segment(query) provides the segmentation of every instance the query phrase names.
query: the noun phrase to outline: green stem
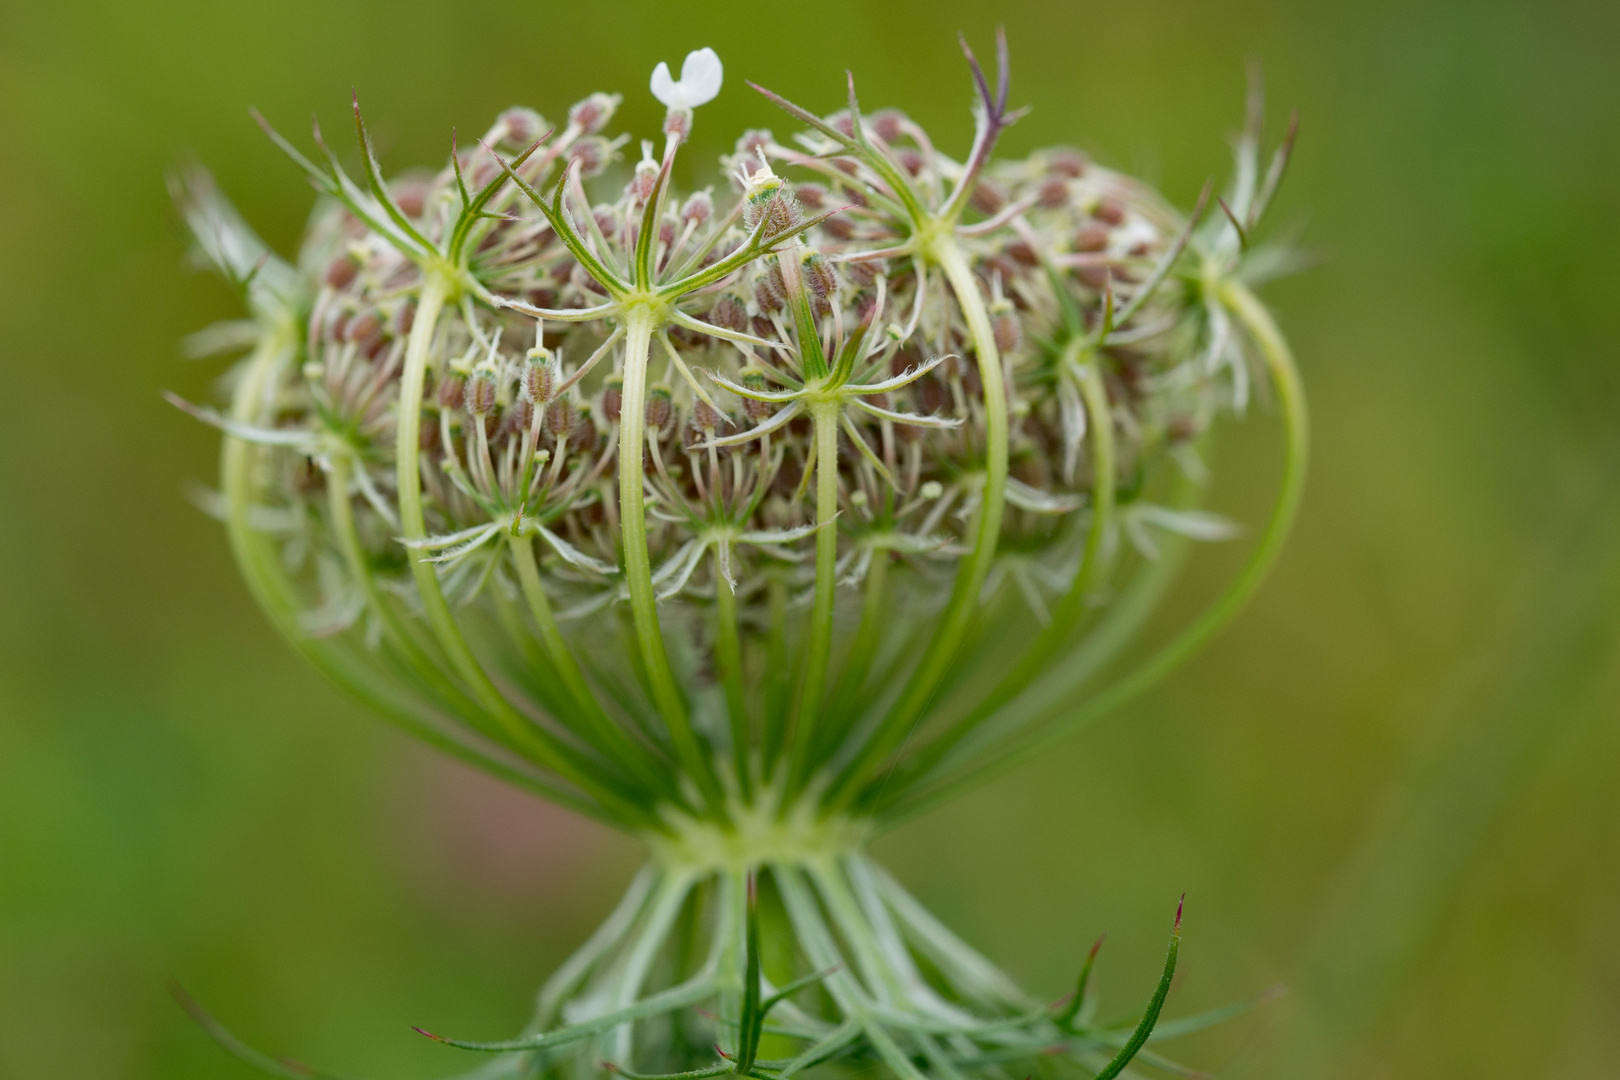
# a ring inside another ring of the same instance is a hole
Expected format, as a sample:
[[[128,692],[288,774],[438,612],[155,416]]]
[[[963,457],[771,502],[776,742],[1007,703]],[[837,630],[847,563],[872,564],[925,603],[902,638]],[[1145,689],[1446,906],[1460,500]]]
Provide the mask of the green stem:
[[[860,696],[873,663],[886,617],[885,603],[887,598],[886,579],[889,568],[890,552],[880,547],[874,553],[866,577],[861,619],[847,658],[829,714],[835,722],[822,728],[812,754],[812,761],[819,763],[836,751],[859,712]]]
[[[732,588],[721,573],[720,555],[717,549],[714,556],[717,631],[716,640],[717,664],[725,691],[733,752],[733,765],[739,790],[745,802],[751,798],[750,756],[750,729],[743,678],[743,662],[737,618],[736,598]]]
[[[646,312],[635,308],[627,314],[619,460],[620,516],[626,582],[638,645],[656,707],[664,718],[681,765],[703,790],[713,806],[720,807],[721,795],[711,766],[691,726],[683,698],[671,669],[658,621],[646,529],[643,455],[646,436],[645,420],[647,370],[654,319]]]
[[[902,766],[886,789],[894,799],[905,793],[907,780],[926,774],[971,732],[1029,685],[1042,671],[1053,654],[1068,642],[1084,615],[1102,560],[1102,550],[1115,509],[1115,472],[1113,420],[1101,374],[1095,359],[1078,370],[1079,389],[1088,415],[1093,477],[1092,516],[1080,565],[1066,594],[1052,613],[1052,620],[986,700]],[[1066,349],[1059,363],[1073,366],[1084,343],[1078,340]]]
[[[533,540],[526,536],[513,536],[508,533],[509,545],[518,574],[520,586],[531,615],[539,629],[547,657],[568,694],[587,722],[587,735],[599,749],[631,772],[640,784],[666,798],[678,797],[666,771],[609,717],[587,683],[559,628],[545,592],[533,551]]]
[[[830,661],[836,587],[837,532],[836,525],[838,487],[837,456],[839,406],[836,401],[822,401],[812,405],[817,455],[817,507],[816,574],[805,665],[792,721],[790,764],[790,796],[803,778],[823,704]]]
[[[1134,699],[1197,651],[1244,607],[1272,566],[1290,530],[1301,500],[1308,453],[1308,414],[1292,353],[1269,313],[1247,288],[1230,280],[1221,286],[1218,297],[1239,319],[1259,347],[1277,394],[1284,427],[1285,457],[1279,491],[1264,533],[1236,578],[1196,620],[1134,669],[1075,709],[1058,705],[1047,713],[1057,717],[1040,735],[1023,745],[986,758],[962,776],[926,794],[929,805],[1003,773],[1047,751],[1069,734]]]
[[[791,690],[790,659],[788,653],[787,625],[788,586],[780,571],[772,571],[769,577],[767,588],[769,627],[767,643],[766,700],[763,729],[763,758],[766,783],[770,782],[780,752]]]
[[[428,551],[408,547],[408,557],[425,614],[437,640],[472,695],[492,715],[508,745],[564,777],[633,823],[656,824],[657,818],[612,789],[612,779],[543,730],[534,726],[502,697],[466,643],[444,596]],[[429,271],[421,288],[415,320],[407,343],[396,416],[396,477],[402,534],[409,541],[426,537],[419,462],[421,408],[428,362],[435,330],[452,283],[444,274]]]
[[[936,632],[896,705],[871,739],[839,777],[828,804],[836,809],[846,805],[875,768],[904,743],[927,709],[951,665],[977,607],[977,598],[994,559],[1003,516],[1008,459],[1008,420],[1002,365],[979,284],[956,242],[948,236],[935,242],[931,251],[947,277],[971,332],[982,385],[985,428],[985,473],[972,550],[959,567],[951,599],[939,619]]]

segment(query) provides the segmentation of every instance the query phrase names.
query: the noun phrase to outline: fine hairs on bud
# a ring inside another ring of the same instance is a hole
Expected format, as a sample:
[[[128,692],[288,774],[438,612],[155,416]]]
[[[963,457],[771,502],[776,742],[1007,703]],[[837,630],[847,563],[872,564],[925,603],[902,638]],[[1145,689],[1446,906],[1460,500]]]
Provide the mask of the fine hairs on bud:
[[[611,120],[622,100],[622,95],[597,92],[575,104],[570,110],[569,119],[570,125],[576,127],[585,134],[594,135],[600,132]]]
[[[555,381],[555,373],[553,359],[549,351],[544,349],[534,349],[526,356],[522,377],[522,397],[533,404],[544,404],[549,401]]]
[[[463,401],[464,407],[469,414],[480,418],[493,412],[497,404],[497,387],[493,371],[480,367],[466,384]]]
[[[695,226],[701,226],[709,221],[713,214],[713,199],[707,191],[698,191],[691,194],[682,206],[680,216],[683,223]]]
[[[800,267],[802,276],[807,286],[818,301],[831,302],[837,298],[839,287],[838,278],[832,266],[824,256],[817,252],[808,252],[801,258]]]
[[[645,408],[645,423],[650,431],[662,431],[668,423],[673,413],[672,392],[668,385],[660,383],[649,388]]]
[[[615,374],[604,380],[601,398],[603,416],[610,424],[618,424],[621,418],[623,399],[623,381],[622,376]]]

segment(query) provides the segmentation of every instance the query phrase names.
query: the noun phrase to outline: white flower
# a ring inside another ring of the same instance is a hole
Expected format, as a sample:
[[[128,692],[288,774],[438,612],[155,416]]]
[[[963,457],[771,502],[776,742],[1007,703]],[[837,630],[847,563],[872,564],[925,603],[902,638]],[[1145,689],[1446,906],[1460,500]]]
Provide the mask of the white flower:
[[[710,102],[718,93],[722,85],[723,71],[721,61],[712,49],[706,47],[689,53],[684,60],[679,81],[672,79],[667,63],[660,62],[651,76],[651,91],[656,98],[671,109],[683,108],[688,109]]]

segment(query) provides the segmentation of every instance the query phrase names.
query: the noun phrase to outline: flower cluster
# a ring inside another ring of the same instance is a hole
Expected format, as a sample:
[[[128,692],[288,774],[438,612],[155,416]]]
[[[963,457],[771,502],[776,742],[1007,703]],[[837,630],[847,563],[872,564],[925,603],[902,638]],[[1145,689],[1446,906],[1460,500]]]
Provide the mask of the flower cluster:
[[[1288,351],[1250,286],[1288,261],[1250,242],[1281,177],[1291,139],[1260,175],[1257,114],[1240,146],[1238,177],[1214,214],[1209,185],[1186,215],[1146,185],[1065,148],[1003,162],[992,151],[1010,123],[1005,53],[994,89],[975,61],[977,136],[965,157],[949,157],[902,111],[862,111],[851,83],[845,108],[823,117],[762,90],[798,130],[745,132],[714,187],[681,195],[669,180],[699,107],[720,91],[721,62],[707,49],[688,56],[679,81],[660,63],[650,88],[668,108],[661,143],[609,135],[618,97],[596,93],[573,106],[560,127],[515,107],[435,173],[384,180],[355,105],[366,183],[352,181],[316,131],[317,162],[265,127],[325,196],[295,265],[271,255],[197,173],[178,192],[201,249],[246,291],[255,319],[208,333],[206,344],[248,344],[228,415],[183,405],[228,433],[221,504],[249,584],[298,647],[380,710],[443,747],[547,796],[647,837],[661,855],[663,900],[636,900],[654,948],[702,872],[723,875],[707,992],[742,982],[740,874],[776,861],[773,882],[811,967],[833,946],[792,867],[806,864],[826,906],[845,888],[886,897],[835,914],[846,939],[894,932],[866,921],[912,909],[856,852],[870,831],[978,779],[1138,691],[1235,612],[1274,554],[1297,498],[1304,429]],[[1166,544],[1232,536],[1233,525],[1196,507],[1206,435],[1219,415],[1243,411],[1257,379],[1283,403],[1291,447],[1281,497],[1243,574],[1206,614],[1076,711],[1074,694],[1135,635],[1175,562]],[[879,1026],[828,1026],[825,1058],[863,1046],[904,1073]],[[1021,997],[999,985],[968,1001],[1003,1010]],[[638,994],[642,977],[613,968],[610,995]],[[947,1017],[914,993],[900,1013]],[[964,972],[976,965],[952,939],[940,946]],[[1023,1041],[1064,1035],[1043,1018]],[[539,1037],[493,1048],[540,1051]],[[628,1066],[628,1042],[607,1057]]]

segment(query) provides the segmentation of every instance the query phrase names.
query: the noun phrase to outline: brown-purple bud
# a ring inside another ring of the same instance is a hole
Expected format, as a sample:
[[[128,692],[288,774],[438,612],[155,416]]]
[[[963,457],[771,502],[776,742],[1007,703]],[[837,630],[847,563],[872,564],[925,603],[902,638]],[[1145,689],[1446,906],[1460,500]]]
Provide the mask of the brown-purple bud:
[[[563,396],[548,404],[543,421],[545,429],[556,439],[572,431],[575,415],[574,406],[567,396]]]
[[[743,303],[730,294],[723,294],[715,302],[708,313],[708,321],[714,325],[737,332],[745,332],[748,327],[748,318],[746,309]]]
[[[497,387],[491,371],[475,371],[471,379],[467,382],[463,397],[463,404],[466,411],[474,416],[483,417],[494,411],[497,401]]]
[[[708,221],[712,216],[714,207],[712,197],[705,191],[699,191],[690,195],[683,204],[680,213],[682,223],[700,226]]]
[[[706,432],[710,432],[719,427],[725,422],[722,414],[701,399],[694,401],[692,412],[692,422],[700,429]]]
[[[796,188],[796,197],[802,205],[811,209],[819,209],[825,204],[827,197],[827,189],[819,183],[808,182],[800,185]]]
[[[546,134],[547,124],[543,117],[533,109],[514,106],[501,113],[497,120],[497,125],[501,133],[498,144],[511,149],[526,149]]]
[[[993,335],[998,349],[1005,353],[1015,351],[1022,345],[1022,330],[1020,322],[1010,304],[1004,302],[992,308],[992,323]]]
[[[555,368],[551,354],[545,349],[535,349],[530,351],[525,361],[521,383],[522,397],[531,403],[543,404],[550,400],[555,380]]]
[[[1061,209],[1067,205],[1069,200],[1069,189],[1067,184],[1063,179],[1054,178],[1043,181],[1038,192],[1038,204],[1045,209]]]
[[[620,95],[597,92],[573,105],[569,113],[569,122],[588,134],[597,134],[608,124],[622,99]]]
[[[335,258],[328,267],[324,278],[325,284],[335,289],[343,289],[353,282],[358,273],[360,263],[351,253],[344,253]]]
[[[806,254],[801,261],[801,275],[807,286],[816,299],[830,303],[838,296],[839,283],[836,274],[824,256],[813,251]]]
[[[461,401],[465,391],[466,381],[460,375],[453,373],[448,373],[440,381],[437,388],[437,403],[441,409],[454,409]]]
[[[1116,226],[1124,222],[1125,216],[1125,209],[1119,202],[1109,199],[1102,199],[1091,213],[1098,220],[1109,226]]]
[[[771,415],[774,410],[771,403],[745,397],[741,399],[745,415],[752,421],[757,423]],[[762,369],[755,367],[749,367],[742,372],[742,384],[748,389],[760,392],[766,392],[769,386],[766,375]]]
[[[892,142],[903,135],[907,119],[904,113],[892,108],[885,108],[873,114],[867,120],[875,135],[887,142]]]
[[[1005,189],[990,179],[980,179],[971,196],[970,201],[974,209],[985,215],[992,215],[1000,211],[1008,201]]]
[[[692,111],[688,108],[676,108],[672,107],[667,112],[663,127],[664,134],[683,141],[689,136],[692,124]]]
[[[1078,230],[1075,237],[1074,250],[1080,253],[1098,253],[1106,250],[1109,244],[1110,232],[1106,227],[1094,224],[1085,226]]]
[[[1088,166],[1088,160],[1085,155],[1078,151],[1070,149],[1060,149],[1049,153],[1048,166],[1051,172],[1057,175],[1069,178],[1077,178],[1083,176]]]
[[[605,419],[610,423],[617,424],[621,419],[623,400],[623,381],[620,375],[611,375],[604,382],[601,399],[602,411]]]
[[[670,388],[662,383],[649,388],[645,409],[645,422],[648,429],[655,432],[660,431],[666,426],[673,412],[672,395]]]
[[[580,138],[571,146],[568,153],[579,175],[586,178],[598,175],[607,167],[611,152],[605,141],[594,137]]]

